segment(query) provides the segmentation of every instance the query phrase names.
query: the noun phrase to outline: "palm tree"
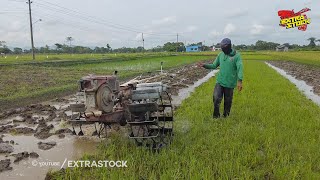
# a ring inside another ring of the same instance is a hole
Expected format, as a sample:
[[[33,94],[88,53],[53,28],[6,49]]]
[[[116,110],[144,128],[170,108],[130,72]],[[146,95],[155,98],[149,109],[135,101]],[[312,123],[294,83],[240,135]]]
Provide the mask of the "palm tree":
[[[62,44],[61,44],[57,43],[55,44],[57,53],[59,53],[59,49],[60,51],[63,46]]]
[[[2,47],[4,47],[6,42],[4,41],[0,41],[0,47],[4,46]]]
[[[111,49],[111,48],[109,44],[106,45],[106,46],[108,50],[109,53]]]
[[[71,37],[67,37],[66,39],[68,43],[69,41],[70,54],[72,49],[71,46],[71,42],[75,40]]]
[[[307,46],[311,47],[315,47],[317,45],[315,44],[316,38],[314,37],[310,37],[310,38],[306,40],[310,41],[309,45]]]

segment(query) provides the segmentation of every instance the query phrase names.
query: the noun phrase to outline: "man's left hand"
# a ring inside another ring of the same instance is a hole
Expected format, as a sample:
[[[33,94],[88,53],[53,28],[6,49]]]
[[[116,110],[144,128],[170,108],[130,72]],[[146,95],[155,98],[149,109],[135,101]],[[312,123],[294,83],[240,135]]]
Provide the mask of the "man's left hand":
[[[242,87],[243,89],[242,85],[242,81],[238,81],[237,87],[239,92],[242,91]]]

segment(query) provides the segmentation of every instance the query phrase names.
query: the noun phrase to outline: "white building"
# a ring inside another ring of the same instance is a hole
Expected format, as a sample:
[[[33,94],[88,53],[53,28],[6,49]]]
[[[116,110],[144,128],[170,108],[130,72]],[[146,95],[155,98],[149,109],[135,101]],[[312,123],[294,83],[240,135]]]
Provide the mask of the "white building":
[[[282,44],[284,45],[280,45],[276,47],[276,51],[279,51],[286,52],[290,49],[289,48],[286,44]]]

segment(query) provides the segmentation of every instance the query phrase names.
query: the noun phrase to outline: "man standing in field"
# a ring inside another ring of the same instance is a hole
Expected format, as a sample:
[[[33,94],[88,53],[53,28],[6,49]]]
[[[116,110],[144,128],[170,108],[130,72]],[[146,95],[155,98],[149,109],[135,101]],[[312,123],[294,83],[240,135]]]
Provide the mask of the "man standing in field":
[[[233,49],[232,48],[231,39],[226,38],[221,41],[221,48],[223,52],[219,53],[215,60],[212,64],[208,64],[200,63],[199,66],[208,69],[215,69],[220,66],[220,70],[217,78],[217,82],[214,89],[213,99],[214,105],[214,109],[213,118],[220,118],[220,113],[219,109],[223,96],[224,98],[224,111],[223,116],[225,117],[229,116],[231,108],[233,96],[233,91],[236,86],[240,92],[242,89],[243,71],[243,67],[242,60],[240,54]]]

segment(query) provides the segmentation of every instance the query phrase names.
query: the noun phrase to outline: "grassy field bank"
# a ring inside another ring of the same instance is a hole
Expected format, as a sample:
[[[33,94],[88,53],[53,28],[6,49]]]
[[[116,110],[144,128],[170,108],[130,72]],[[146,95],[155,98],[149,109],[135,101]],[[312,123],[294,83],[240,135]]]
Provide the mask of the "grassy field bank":
[[[32,60],[32,55],[30,54],[8,55],[0,57],[0,64],[19,64],[37,62],[44,62],[63,61],[69,61],[90,60],[103,60],[114,59],[112,60],[121,59],[128,59],[146,57],[152,57],[169,56],[175,53],[169,53],[163,52],[165,53],[119,53],[97,54],[36,54],[36,60]]]
[[[268,56],[272,59],[270,60],[278,60],[293,61],[299,63],[320,67],[320,51],[299,51],[297,52],[264,52],[263,54]]]
[[[167,56],[176,55],[177,53],[170,53],[165,52],[161,53],[122,53],[114,54],[116,53],[102,54],[76,54],[72,55],[68,54],[37,54],[36,57],[37,59],[33,62],[31,54],[19,55],[8,55],[7,58],[0,57],[0,64],[13,64],[30,63],[34,62],[38,63],[49,62],[74,61],[91,60],[91,61],[112,60],[131,59],[135,58]],[[316,65],[320,66],[320,51],[294,51],[286,52],[264,51],[240,51],[244,59],[249,60],[283,60],[299,62],[300,63]],[[212,52],[208,51],[209,52],[189,53],[179,53],[177,55],[190,56],[211,56],[215,57],[219,52],[219,51]]]
[[[192,96],[183,102],[182,106],[176,111],[175,135],[173,144],[158,153],[153,153],[143,148],[137,147],[120,134],[113,134],[108,143],[102,143],[96,156],[84,156],[84,159],[95,160],[128,160],[128,168],[77,168],[67,169],[65,174],[59,173],[54,173],[54,179],[181,179],[287,179],[320,179],[320,154],[319,150],[320,138],[320,108],[306,98],[298,91],[294,85],[260,61],[245,61],[245,74],[244,89],[241,93],[235,92],[233,107],[230,117],[226,119],[212,120],[212,93],[215,82],[215,78],[196,89]]]

